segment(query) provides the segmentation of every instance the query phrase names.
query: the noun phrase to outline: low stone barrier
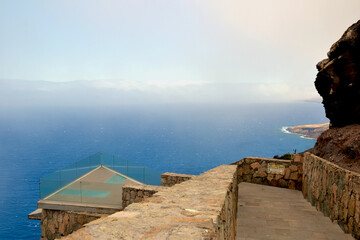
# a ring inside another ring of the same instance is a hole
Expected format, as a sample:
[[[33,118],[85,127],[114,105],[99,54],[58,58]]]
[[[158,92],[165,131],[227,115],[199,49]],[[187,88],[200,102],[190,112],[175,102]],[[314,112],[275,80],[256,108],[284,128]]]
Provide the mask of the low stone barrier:
[[[143,199],[146,198],[150,197],[154,194],[160,190],[164,188],[165,187],[160,186],[146,185],[131,185],[129,184],[122,187],[122,207],[124,208],[128,206],[129,204],[139,202]]]
[[[61,236],[65,236],[83,227],[83,225],[99,218],[108,215],[102,214],[91,213],[85,212],[77,212],[71,211],[55,210],[43,209],[42,212],[41,225],[41,229],[42,239],[51,239],[60,238]]]
[[[188,180],[195,176],[196,175],[180,174],[176,173],[172,173],[166,172],[161,175],[161,185],[164,186],[170,187],[174,185]]]
[[[105,239],[155,239],[159,240],[166,239],[223,239],[230,240],[235,239],[236,231],[237,201],[238,195],[237,166],[233,165],[223,165],[206,172],[187,181],[177,184],[172,187],[162,189],[151,197],[144,199],[138,203],[134,203],[128,206],[123,210],[107,217],[89,223],[83,228],[64,238],[67,239]]]
[[[303,195],[311,204],[316,206],[317,210],[321,211],[333,221],[336,221],[344,231],[352,234],[356,239],[360,239],[360,174],[346,170],[326,160],[309,153],[304,153],[304,164]]]
[[[238,170],[239,182],[246,182],[267,185],[278,187],[301,190],[302,188],[302,173],[303,169],[302,162],[302,157],[299,155],[295,155],[293,160],[286,160],[274,159],[255,157],[248,157],[238,161],[232,164],[239,166]]]

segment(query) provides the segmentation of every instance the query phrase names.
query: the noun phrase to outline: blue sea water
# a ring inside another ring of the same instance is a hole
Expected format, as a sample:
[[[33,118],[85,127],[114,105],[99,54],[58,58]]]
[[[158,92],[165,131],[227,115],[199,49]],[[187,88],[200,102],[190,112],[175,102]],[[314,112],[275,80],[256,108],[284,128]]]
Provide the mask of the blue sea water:
[[[78,107],[68,108],[22,108],[0,109],[0,239],[40,239],[40,221],[27,219],[27,214],[36,209],[36,204],[39,199],[39,178],[58,169],[62,168],[91,154],[102,151],[130,160],[162,172],[172,172],[192,174],[199,174],[218,165],[231,163],[248,156],[270,157],[296,150],[300,152],[312,147],[316,141],[309,139],[305,139],[293,134],[287,134],[281,131],[281,127],[305,124],[322,123],[327,122],[322,104],[310,103],[219,105],[208,104],[196,105],[161,105],[91,108]]]

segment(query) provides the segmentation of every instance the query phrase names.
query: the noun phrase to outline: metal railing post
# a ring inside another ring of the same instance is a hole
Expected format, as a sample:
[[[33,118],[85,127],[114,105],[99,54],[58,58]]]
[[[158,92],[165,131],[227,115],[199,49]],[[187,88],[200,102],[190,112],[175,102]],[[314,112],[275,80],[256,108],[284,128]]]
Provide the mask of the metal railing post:
[[[61,170],[59,170],[59,189],[62,185],[61,184]]]
[[[146,184],[145,179],[145,167],[143,167],[143,183]]]
[[[80,201],[82,204],[82,183],[80,180]]]

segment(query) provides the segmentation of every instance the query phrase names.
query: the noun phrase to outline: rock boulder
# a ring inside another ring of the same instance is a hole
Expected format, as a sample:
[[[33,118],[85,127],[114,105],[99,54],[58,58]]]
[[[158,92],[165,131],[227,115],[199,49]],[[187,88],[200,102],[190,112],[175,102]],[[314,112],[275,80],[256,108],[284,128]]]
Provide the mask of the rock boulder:
[[[317,64],[318,73],[316,78],[315,85],[317,90],[322,97],[326,115],[330,120],[330,128],[335,127],[341,127],[352,124],[360,124],[360,19],[358,22],[349,27],[338,41],[333,44],[328,54],[328,58],[321,61]]]
[[[322,97],[326,115],[330,120],[330,129],[321,134],[318,138],[314,148],[308,150],[318,156],[326,159],[350,170],[360,172],[360,19],[358,22],[349,27],[338,41],[332,45],[327,58],[317,64],[318,73],[316,78],[315,85],[317,90]]]

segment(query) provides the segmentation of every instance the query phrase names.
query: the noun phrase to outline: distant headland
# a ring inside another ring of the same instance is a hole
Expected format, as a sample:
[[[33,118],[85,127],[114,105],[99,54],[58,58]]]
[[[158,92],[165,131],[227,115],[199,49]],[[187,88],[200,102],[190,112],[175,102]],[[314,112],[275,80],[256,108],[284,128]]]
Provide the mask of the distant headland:
[[[292,133],[301,135],[306,138],[317,139],[321,134],[322,133],[328,129],[329,129],[329,123],[324,123],[322,124],[301,125],[292,127],[288,127],[284,129],[286,131]]]

